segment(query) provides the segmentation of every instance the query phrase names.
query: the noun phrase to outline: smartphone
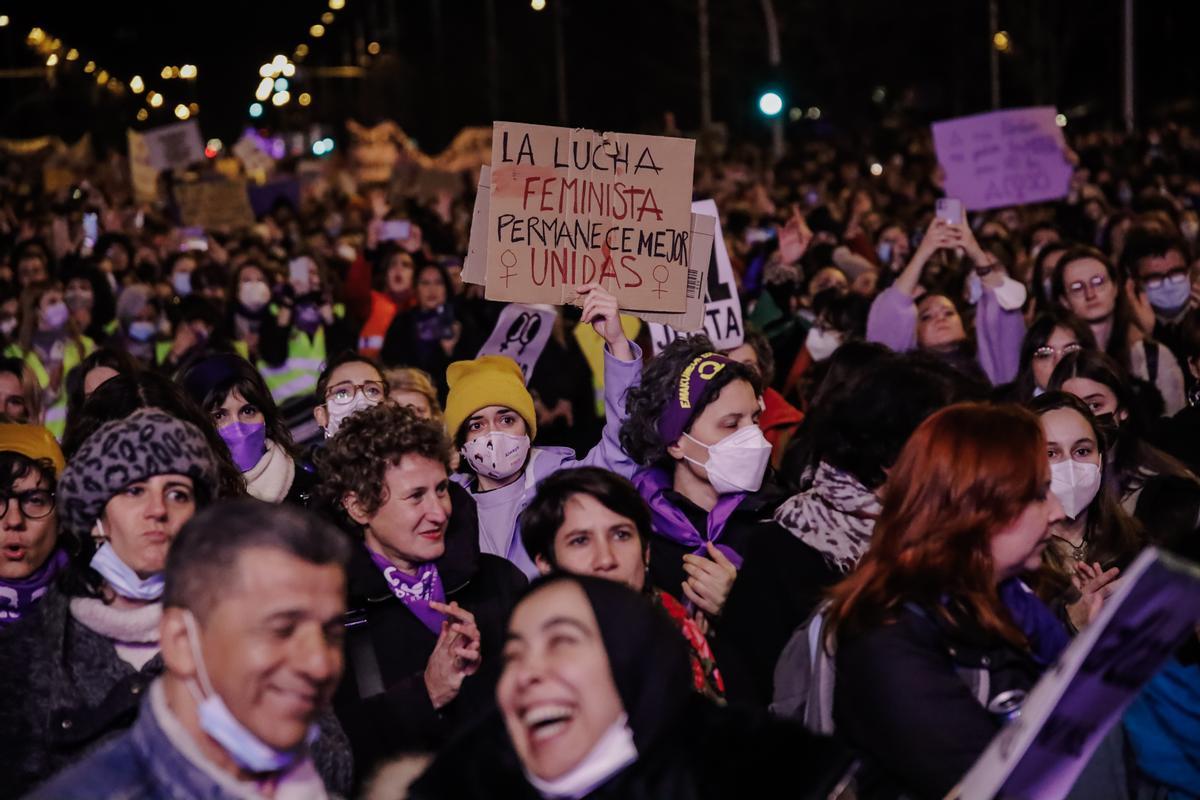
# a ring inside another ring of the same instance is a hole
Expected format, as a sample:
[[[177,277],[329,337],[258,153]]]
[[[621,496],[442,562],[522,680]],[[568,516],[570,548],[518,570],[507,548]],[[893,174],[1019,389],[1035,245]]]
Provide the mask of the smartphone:
[[[310,259],[304,256],[289,261],[289,279],[298,295],[302,295],[308,293],[310,289]]]
[[[958,224],[964,221],[964,217],[962,204],[960,200],[956,198],[939,198],[936,202],[936,216],[940,219],[953,224]]]
[[[88,212],[83,214],[82,224],[84,235],[83,247],[89,255],[94,247],[98,238],[98,213],[94,212]]]
[[[197,227],[190,227],[183,230],[183,238],[180,245],[180,252],[203,251],[208,251],[208,240],[204,233],[203,228]]]
[[[383,222],[381,227],[380,236],[380,241],[396,241],[407,240],[411,235],[411,222],[407,220],[389,220]]]

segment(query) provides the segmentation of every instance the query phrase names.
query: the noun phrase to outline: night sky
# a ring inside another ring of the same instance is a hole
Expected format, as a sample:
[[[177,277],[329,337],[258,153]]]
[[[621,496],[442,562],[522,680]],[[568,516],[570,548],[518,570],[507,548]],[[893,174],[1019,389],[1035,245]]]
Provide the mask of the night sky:
[[[348,0],[323,38],[312,41],[307,31],[329,7],[326,1],[178,4],[41,2],[19,4],[0,34],[0,58],[7,69],[43,63],[23,42],[34,24],[82,51],[83,59],[61,73],[53,91],[41,77],[0,81],[5,105],[0,134],[20,137],[52,132],[72,138],[89,129],[102,141],[120,142],[126,125],[142,127],[175,121],[170,112],[176,102],[199,101],[204,134],[229,139],[247,122],[259,65],[307,40],[311,49],[293,83],[293,96],[307,89],[313,96],[312,107],[269,111],[262,121],[274,127],[305,128],[317,124],[336,134],[349,116],[368,123],[392,117],[430,153],[439,150],[460,127],[491,123],[484,0]],[[781,28],[783,67],[777,76],[768,68],[760,0],[709,0],[714,115],[740,137],[763,142],[766,132],[754,99],[768,84],[781,87],[787,108],[819,106],[822,119],[789,124],[789,135],[876,130],[887,116],[918,122],[988,109],[989,102],[987,1],[774,0]],[[673,111],[682,130],[695,130],[699,120],[696,0],[546,0],[562,4],[570,124],[617,130],[659,131],[665,111]],[[1002,57],[1002,105],[1056,104],[1082,126],[1114,125],[1120,112],[1120,0],[1000,0],[1000,27],[1011,34],[1014,49]],[[1200,3],[1137,0],[1139,118],[1195,115],[1192,97],[1200,72],[1200,49],[1194,46]],[[493,0],[496,18],[498,118],[557,123],[553,9],[535,13],[526,0]],[[106,96],[80,68],[89,57],[125,81],[139,73],[168,100],[145,124],[133,121],[143,98]],[[314,78],[304,67],[340,66],[366,63],[365,79]],[[163,65],[197,64],[199,81],[161,80]],[[376,57],[364,53],[371,40],[381,43]],[[881,103],[871,97],[878,86],[885,90]]]

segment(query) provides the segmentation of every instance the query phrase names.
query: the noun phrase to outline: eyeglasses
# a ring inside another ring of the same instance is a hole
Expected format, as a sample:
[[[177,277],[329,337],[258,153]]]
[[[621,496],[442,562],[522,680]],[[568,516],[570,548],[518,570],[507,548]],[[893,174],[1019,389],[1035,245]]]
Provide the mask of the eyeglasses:
[[[54,493],[44,489],[34,489],[9,495],[0,494],[0,520],[7,515],[10,500],[16,499],[23,516],[29,519],[41,519],[48,516],[55,508]]]
[[[1094,291],[1098,290],[1106,284],[1109,280],[1107,275],[1102,273],[1093,276],[1086,281],[1075,281],[1068,285],[1067,292],[1072,295],[1082,295],[1089,284]]]
[[[1175,284],[1185,283],[1187,279],[1187,268],[1180,267],[1172,270],[1162,275],[1158,275],[1147,278],[1143,281],[1144,287],[1156,290],[1168,282]]]
[[[1045,345],[1037,348],[1033,353],[1033,358],[1039,360],[1043,360],[1066,356],[1067,354],[1079,351],[1083,347],[1078,343],[1069,343],[1058,349],[1049,345]]]
[[[352,403],[356,393],[360,391],[367,400],[373,403],[381,402],[387,395],[387,385],[380,381],[367,381],[357,384],[350,381],[343,381],[328,388],[325,397],[327,402],[336,405],[348,405]]]

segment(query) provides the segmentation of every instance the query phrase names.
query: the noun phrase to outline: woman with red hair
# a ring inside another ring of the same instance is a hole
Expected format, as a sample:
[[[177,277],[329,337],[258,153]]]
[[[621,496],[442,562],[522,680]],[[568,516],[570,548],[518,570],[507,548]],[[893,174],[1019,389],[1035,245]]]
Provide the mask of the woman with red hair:
[[[1017,577],[1024,571],[1037,569],[1053,525],[1065,516],[1051,491],[1045,441],[1036,416],[1017,407],[959,404],[940,410],[917,428],[890,471],[871,546],[856,571],[834,587],[827,615],[828,646],[837,645],[833,716],[838,733],[864,754],[884,782],[915,797],[942,797],[960,780],[1006,720],[1018,714],[1022,699],[1067,643],[1065,629]]]

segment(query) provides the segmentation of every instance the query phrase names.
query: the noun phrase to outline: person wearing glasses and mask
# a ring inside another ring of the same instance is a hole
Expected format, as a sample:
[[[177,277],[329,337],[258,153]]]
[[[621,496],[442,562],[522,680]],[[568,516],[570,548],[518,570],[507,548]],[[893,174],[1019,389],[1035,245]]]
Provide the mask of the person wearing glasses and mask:
[[[58,444],[48,430],[40,426],[6,423],[0,425],[0,562],[0,630],[14,623],[31,611],[48,590],[68,561],[66,552],[58,546],[58,523],[55,506],[56,479],[66,464]]]
[[[291,435],[261,375],[248,361],[234,354],[217,354],[199,360],[184,373],[180,381],[185,390],[210,417],[213,424],[246,482],[246,491],[251,496],[270,503],[288,502],[306,508],[316,480],[315,470],[297,454]]]
[[[1147,314],[1143,321],[1152,324],[1152,335],[1181,359],[1181,323],[1189,311],[1200,305],[1200,287],[1195,284],[1189,268],[1189,249],[1186,241],[1158,227],[1145,226],[1130,229],[1121,256],[1121,266],[1136,283],[1153,313],[1153,320]]]
[[[1055,267],[1052,283],[1054,301],[1089,324],[1099,347],[1132,375],[1155,385],[1162,396],[1167,417],[1173,415],[1186,405],[1182,370],[1170,350],[1147,335],[1147,329],[1154,325],[1141,322],[1138,306],[1145,298],[1132,282],[1125,283],[1114,265],[1097,249],[1082,246],[1073,248],[1064,254]]]
[[[375,360],[352,351],[345,351],[332,359],[326,364],[318,379],[316,394],[320,404],[314,410],[314,418],[328,440],[335,435],[346,418],[361,410],[379,405],[390,396],[389,387],[383,375],[383,369]]]

